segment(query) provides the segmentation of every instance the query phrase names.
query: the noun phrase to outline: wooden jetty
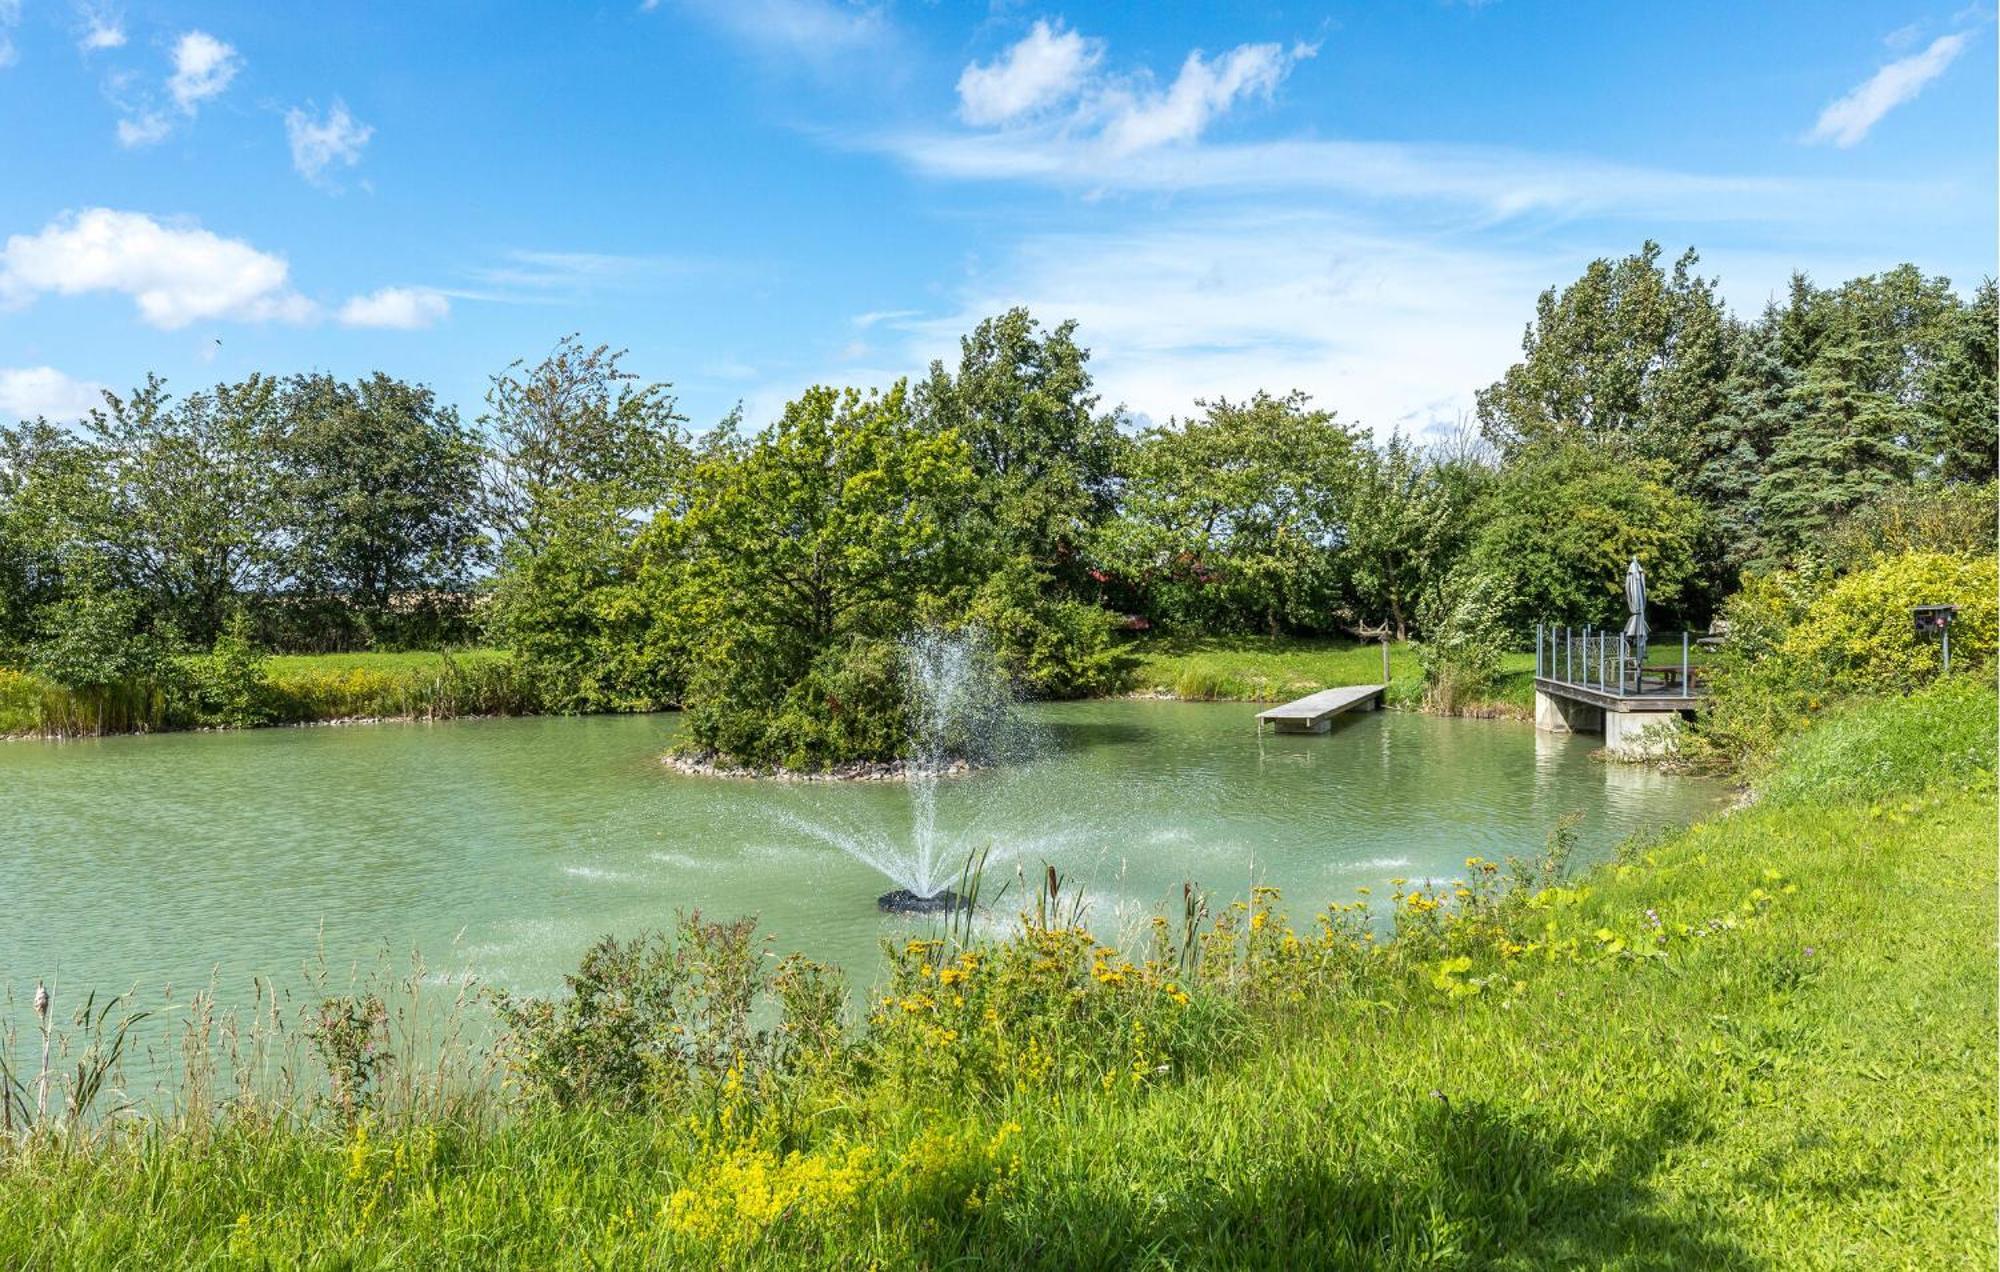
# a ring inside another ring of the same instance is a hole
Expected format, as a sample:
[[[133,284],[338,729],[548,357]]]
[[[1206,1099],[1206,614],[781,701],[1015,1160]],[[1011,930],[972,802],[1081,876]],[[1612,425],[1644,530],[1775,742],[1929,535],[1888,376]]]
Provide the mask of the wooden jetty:
[[[1333,717],[1352,708],[1379,709],[1386,687],[1383,683],[1332,688],[1311,694],[1292,702],[1260,712],[1257,717],[1260,729],[1268,721],[1277,733],[1324,733],[1329,731]]]

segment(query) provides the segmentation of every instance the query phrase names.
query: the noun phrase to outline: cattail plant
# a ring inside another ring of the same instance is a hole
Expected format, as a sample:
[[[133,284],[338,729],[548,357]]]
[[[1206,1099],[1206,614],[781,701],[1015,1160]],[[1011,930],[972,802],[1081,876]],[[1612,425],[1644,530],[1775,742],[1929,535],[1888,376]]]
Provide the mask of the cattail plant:
[[[37,1120],[45,1119],[47,1112],[47,1100],[52,1033],[49,1021],[51,997],[44,983],[38,979],[32,1001],[42,1039],[40,1070],[37,1081]]]

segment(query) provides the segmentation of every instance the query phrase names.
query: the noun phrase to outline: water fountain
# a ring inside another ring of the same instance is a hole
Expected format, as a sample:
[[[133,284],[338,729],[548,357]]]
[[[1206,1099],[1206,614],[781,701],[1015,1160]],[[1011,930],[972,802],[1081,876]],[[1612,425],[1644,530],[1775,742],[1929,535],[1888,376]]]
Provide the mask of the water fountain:
[[[925,630],[905,638],[902,647],[909,740],[904,776],[910,797],[911,816],[907,836],[863,832],[830,823],[822,816],[807,818],[780,812],[776,816],[793,829],[837,848],[882,873],[897,886],[877,897],[878,908],[891,913],[918,914],[949,912],[970,903],[951,889],[973,845],[958,842],[940,826],[939,788],[972,769],[1004,760],[1025,758],[1032,750],[1032,733],[1016,711],[1016,697],[981,631]],[[988,860],[1016,854],[1001,850]]]

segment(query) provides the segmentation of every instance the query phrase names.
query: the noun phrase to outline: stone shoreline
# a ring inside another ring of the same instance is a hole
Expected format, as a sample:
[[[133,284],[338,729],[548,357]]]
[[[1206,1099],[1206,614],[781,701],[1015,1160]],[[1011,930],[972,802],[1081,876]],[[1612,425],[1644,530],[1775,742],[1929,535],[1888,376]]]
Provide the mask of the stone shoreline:
[[[972,772],[974,766],[963,760],[957,760],[938,768],[929,768],[911,761],[855,762],[815,771],[794,770],[776,766],[766,767],[743,766],[726,763],[713,753],[681,754],[669,752],[661,757],[661,762],[669,768],[684,775],[740,780],[770,780],[788,782],[899,782],[922,776],[959,776]]]

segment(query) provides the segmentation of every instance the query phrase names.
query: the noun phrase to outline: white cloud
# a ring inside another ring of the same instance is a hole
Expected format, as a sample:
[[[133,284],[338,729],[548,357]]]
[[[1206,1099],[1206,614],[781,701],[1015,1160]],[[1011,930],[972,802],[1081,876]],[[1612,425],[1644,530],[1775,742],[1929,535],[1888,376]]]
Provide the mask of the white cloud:
[[[1038,19],[1027,35],[991,64],[971,63],[965,67],[957,83],[961,117],[968,123],[977,126],[1009,123],[1075,98],[1102,57],[1102,43]]]
[[[293,108],[286,113],[285,126],[294,167],[309,183],[324,184],[328,167],[336,165],[350,167],[357,164],[374,131],[373,127],[354,120],[342,101],[336,99],[323,118],[315,118],[307,109]]]
[[[1211,60],[1198,50],[1188,54],[1174,80],[1162,90],[1147,73],[1118,77],[1097,74],[1104,52],[1103,42],[1038,20],[1028,34],[992,63],[968,63],[958,81],[959,117],[972,126],[1005,126],[1009,138],[1029,137],[1093,151],[1098,158],[1120,158],[1161,147],[1196,142],[1212,123],[1246,98],[1271,96],[1295,64],[1316,54],[1316,45],[1242,44]],[[1069,101],[1076,104],[1059,118],[1049,118],[1052,109]]]
[[[21,21],[22,11],[21,0],[0,0],[0,69],[11,67],[18,59],[18,51],[12,40],[12,28],[17,27]]]
[[[908,326],[907,366],[955,356],[957,336],[983,318],[1023,304],[1046,323],[1076,317],[1106,404],[1119,403],[1156,420],[1193,411],[1195,399],[1304,389],[1324,406],[1383,435],[1450,425],[1472,406],[1472,391],[1494,379],[1518,354],[1521,321],[1548,280],[1572,275],[1585,259],[1543,250],[1495,250],[1369,225],[1319,211],[1191,215],[1106,233],[1044,235],[1027,240],[992,273],[969,284],[952,313]]]
[[[244,65],[234,47],[198,29],[182,33],[172,48],[170,59],[173,68],[164,85],[173,108],[163,106],[156,94],[146,90],[134,93],[130,74],[116,73],[107,80],[106,91],[124,112],[115,129],[120,144],[129,148],[156,144],[171,134],[178,118],[193,119],[202,104],[224,92]]]
[[[216,318],[243,321],[305,321],[314,316],[314,305],[288,287],[288,264],[282,257],[258,250],[242,240],[225,238],[190,223],[165,223],[143,213],[94,208],[55,220],[35,234],[12,234],[0,248],[0,303],[23,305],[42,294],[75,295],[98,292],[124,293],[133,299],[144,322],[169,331],[199,320]]]
[[[1247,196],[1344,194],[1367,200],[1423,203],[1428,214],[1467,209],[1493,221],[1537,212],[1566,217],[1616,212],[1644,218],[1683,217],[1692,220],[1787,220],[1825,208],[1831,198],[1853,205],[1901,203],[1926,193],[1909,187],[1751,176],[1708,175],[1497,147],[1396,142],[1284,140],[1163,147],[1115,155],[1097,139],[1030,129],[984,134],[931,132],[876,136],[863,144],[889,152],[920,173],[947,179],[1022,181],[1088,192],[1196,192]]]
[[[78,49],[86,53],[123,47],[127,41],[121,18],[114,12],[93,4],[79,5],[79,14],[84,25],[78,40]]]
[[[194,30],[181,34],[172,52],[173,72],[167,82],[167,89],[182,113],[192,115],[200,104],[224,92],[241,68],[242,62],[234,47],[202,31]]]
[[[94,408],[102,405],[103,384],[73,379],[51,366],[0,368],[0,418],[23,420],[45,417],[56,422],[70,422],[81,418]]]
[[[1929,83],[1944,72],[1969,43],[1970,35],[1960,33],[1938,37],[1922,52],[1890,62],[1849,93],[1825,107],[1806,141],[1829,142],[1843,149],[1858,144],[1890,110],[1915,98]]]
[[[121,145],[132,148],[154,144],[166,138],[172,131],[172,121],[164,115],[156,112],[144,111],[133,117],[119,120],[116,127],[116,136]]]
[[[1298,43],[1288,50],[1274,43],[1239,46],[1211,63],[1198,51],[1190,53],[1172,85],[1163,92],[1114,90],[1106,97],[1111,110],[1102,136],[1112,154],[1128,154],[1165,144],[1195,141],[1214,118],[1228,111],[1239,99],[1254,96],[1269,97],[1294,64],[1314,55],[1317,47]]]
[[[431,327],[449,315],[449,298],[436,290],[418,287],[385,287],[372,293],[351,298],[340,309],[338,319],[344,325],[352,327],[416,330]]]
[[[737,38],[771,55],[821,64],[847,53],[884,42],[894,34],[881,7],[833,0],[681,0],[681,5],[721,27]],[[658,7],[659,0],[648,0],[641,7],[648,10]]]

